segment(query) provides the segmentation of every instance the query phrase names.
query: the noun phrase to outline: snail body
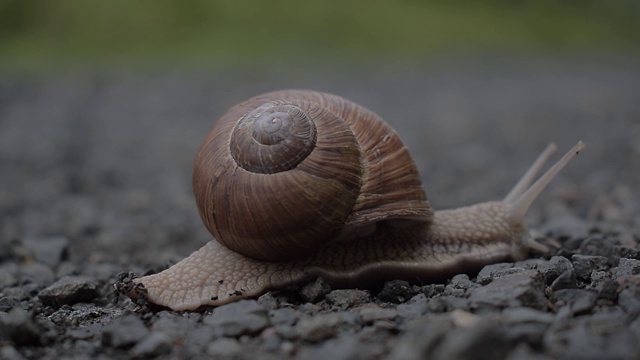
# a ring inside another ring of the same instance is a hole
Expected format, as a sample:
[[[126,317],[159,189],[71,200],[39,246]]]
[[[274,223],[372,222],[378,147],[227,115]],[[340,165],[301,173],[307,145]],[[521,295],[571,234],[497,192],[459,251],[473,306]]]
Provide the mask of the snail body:
[[[451,210],[433,211],[428,202],[416,166],[396,132],[374,113],[361,106],[335,95],[303,90],[288,90],[259,95],[233,107],[219,119],[198,151],[193,170],[193,187],[201,218],[215,239],[188,257],[163,272],[135,279],[136,287],[127,294],[132,297],[143,297],[150,302],[176,310],[192,310],[205,306],[215,306],[243,298],[257,296],[269,290],[321,276],[338,287],[359,286],[375,281],[397,278],[426,280],[472,270],[490,263],[525,257],[530,249],[545,251],[546,247],[532,240],[523,222],[526,211],[540,192],[584,145],[581,141],[532,185],[534,178],[555,149],[555,145],[549,145],[505,199]]]

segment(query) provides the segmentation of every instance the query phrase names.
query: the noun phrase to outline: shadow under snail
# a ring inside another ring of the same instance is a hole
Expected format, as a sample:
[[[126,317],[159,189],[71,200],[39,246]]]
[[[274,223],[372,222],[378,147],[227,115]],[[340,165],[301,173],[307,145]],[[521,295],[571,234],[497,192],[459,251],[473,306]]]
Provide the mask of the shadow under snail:
[[[365,108],[338,96],[313,91],[285,90],[256,96],[229,109],[217,122],[198,151],[193,170],[193,188],[201,219],[217,241],[211,241],[185,259],[159,273],[135,279],[127,294],[133,298],[143,297],[149,302],[176,310],[194,310],[204,306],[216,306],[243,298],[259,296],[269,290],[322,277],[335,287],[363,286],[375,282],[399,278],[424,281],[467,271],[476,271],[486,264],[526,257],[529,250],[548,251],[546,246],[533,240],[524,223],[524,217],[532,202],[556,175],[585,145],[579,142],[534,183],[534,179],[557,147],[550,144],[506,197],[501,201],[488,202],[451,210],[433,211],[429,204],[416,167],[397,133],[378,116]]]

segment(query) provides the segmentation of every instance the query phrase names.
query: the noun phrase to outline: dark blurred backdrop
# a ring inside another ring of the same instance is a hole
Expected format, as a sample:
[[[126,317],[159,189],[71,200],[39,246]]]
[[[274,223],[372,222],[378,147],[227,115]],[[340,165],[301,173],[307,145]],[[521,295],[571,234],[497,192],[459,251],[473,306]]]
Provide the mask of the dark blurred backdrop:
[[[258,66],[332,60],[339,61],[418,61],[444,55],[465,56],[469,54],[488,52],[503,54],[589,54],[637,52],[640,47],[640,2],[635,0],[450,0],[377,2],[368,0],[346,1],[331,0],[307,2],[292,0],[224,1],[190,0],[92,1],[76,0],[0,0],[0,59],[4,68],[33,71],[64,67],[82,68],[134,66],[151,67],[161,65],[196,67]]]

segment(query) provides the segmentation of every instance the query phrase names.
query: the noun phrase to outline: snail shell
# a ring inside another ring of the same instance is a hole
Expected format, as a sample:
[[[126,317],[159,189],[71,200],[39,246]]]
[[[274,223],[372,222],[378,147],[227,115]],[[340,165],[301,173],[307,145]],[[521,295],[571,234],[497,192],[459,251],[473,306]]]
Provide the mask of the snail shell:
[[[359,234],[366,234],[375,223],[392,219],[410,219],[429,222],[433,215],[414,162],[396,132],[377,115],[365,108],[338,96],[312,91],[289,90],[273,92],[257,96],[239,104],[223,115],[210,132],[196,155],[193,173],[193,186],[199,212],[204,224],[218,241],[233,251],[258,260],[280,261],[309,253],[333,240],[349,241]]]

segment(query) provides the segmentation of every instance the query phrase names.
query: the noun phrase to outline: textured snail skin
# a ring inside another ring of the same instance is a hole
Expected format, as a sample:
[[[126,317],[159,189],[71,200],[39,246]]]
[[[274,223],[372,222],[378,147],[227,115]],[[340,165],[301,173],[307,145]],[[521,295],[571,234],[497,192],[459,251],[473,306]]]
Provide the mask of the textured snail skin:
[[[321,276],[330,283],[339,287],[362,286],[378,281],[399,278],[427,281],[478,268],[482,265],[520,257],[526,253],[526,246],[515,239],[523,239],[526,233],[525,227],[512,227],[506,222],[507,210],[502,202],[491,202],[463,208],[435,212],[433,224],[420,223],[400,228],[381,224],[371,236],[354,241],[334,243],[303,259],[284,262],[268,262],[251,259],[230,250],[215,241],[211,241],[190,256],[163,272],[137,279],[146,289],[145,297],[150,302],[176,310],[193,310],[203,306],[216,306],[244,298],[257,296],[271,289],[302,282]]]
[[[234,182],[223,183],[230,171],[232,181],[248,175],[219,150],[235,146],[229,135],[235,125],[231,119],[244,118],[247,109],[275,99],[278,107],[283,95],[297,106],[307,106],[300,102],[310,98],[328,108],[330,112],[346,117],[351,127],[365,119],[363,134],[355,134],[356,140],[365,143],[363,162],[352,169],[363,176],[360,189],[350,203],[355,211],[342,217],[347,221],[337,233],[332,227],[313,252],[303,253],[297,243],[292,253],[300,252],[299,258],[270,260],[268,256],[253,256],[263,250],[255,247],[246,255],[214,240],[175,265],[159,273],[135,279],[127,295],[132,298],[142,298],[154,304],[177,310],[195,310],[202,307],[220,305],[244,298],[258,296],[269,290],[310,280],[320,276],[335,287],[365,286],[374,282],[399,278],[419,282],[441,279],[461,272],[476,271],[485,265],[510,259],[523,259],[531,250],[548,251],[547,247],[534,241],[524,225],[524,218],[532,202],[558,173],[585,145],[579,142],[534,183],[534,179],[556,148],[553,144],[548,146],[503,201],[488,202],[451,210],[433,211],[428,204],[413,161],[393,130],[374,114],[364,108],[332,95],[306,91],[284,91],[259,96],[231,109],[213,129],[198,154],[194,171],[194,187],[201,217],[215,238],[220,238],[220,224],[238,221],[232,228],[242,234],[244,226],[252,226],[250,219],[276,221],[285,214],[268,212],[270,205],[281,203],[280,198],[272,198],[265,203],[247,207],[243,210],[232,209],[230,198],[239,198],[245,204],[252,188],[240,187],[230,192]],[[320,167],[302,163],[287,167],[296,170],[310,168],[312,173]],[[389,150],[391,161],[380,151],[386,144],[393,145]],[[258,173],[259,184],[263,184],[268,174]],[[311,224],[322,223],[318,213],[316,218],[311,217]],[[403,159],[405,172],[400,171],[397,159]],[[199,198],[199,194],[214,198],[213,203]],[[297,189],[305,194],[310,188],[303,186]],[[299,209],[305,218],[309,216],[305,209]],[[318,134],[317,143],[327,140]],[[217,186],[223,189],[222,195],[215,191]],[[320,165],[327,157],[320,157]],[[318,154],[314,150],[309,158]],[[349,189],[345,195],[355,192]],[[391,183],[380,182],[380,178]],[[242,214],[239,220],[235,216]]]

